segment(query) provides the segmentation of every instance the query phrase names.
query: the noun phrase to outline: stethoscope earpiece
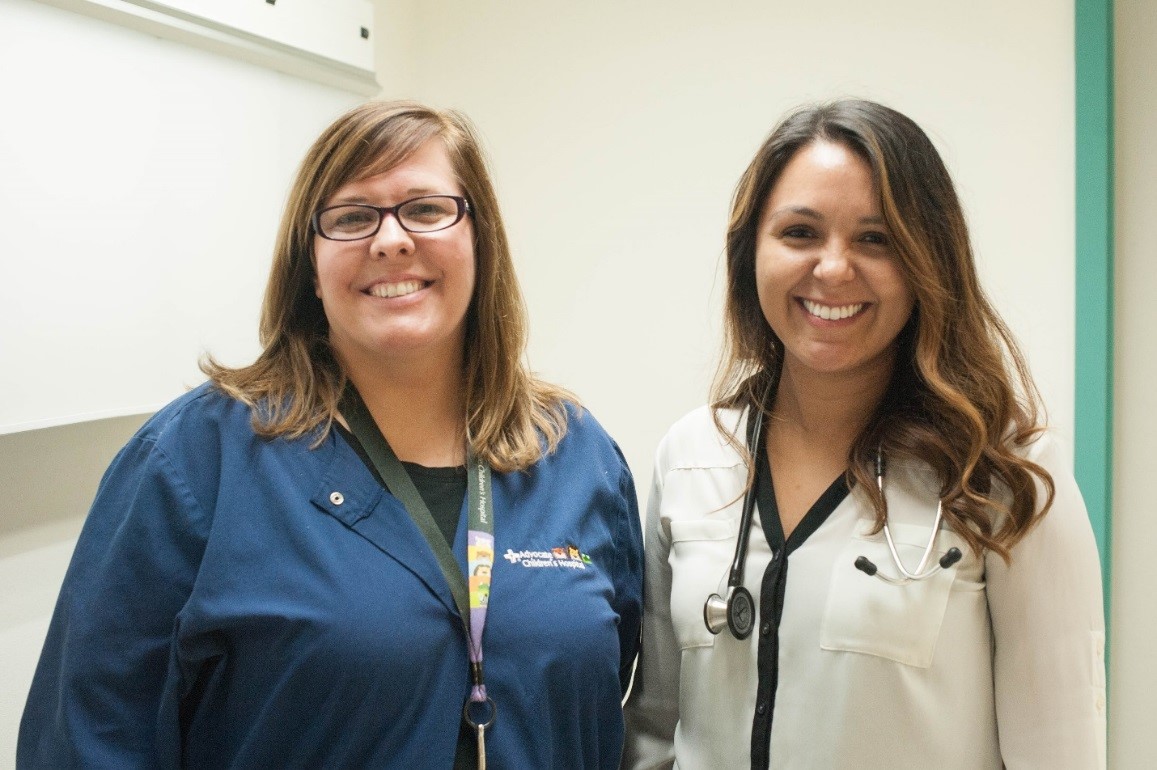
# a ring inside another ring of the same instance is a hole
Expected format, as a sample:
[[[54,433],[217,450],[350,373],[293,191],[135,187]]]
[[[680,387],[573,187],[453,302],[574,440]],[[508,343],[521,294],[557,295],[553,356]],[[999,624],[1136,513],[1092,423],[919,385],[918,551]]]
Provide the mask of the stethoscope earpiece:
[[[939,564],[942,569],[947,569],[959,562],[963,557],[962,551],[955,547],[951,547],[939,561]]]
[[[918,569],[916,573],[905,573],[905,577],[897,578],[889,577],[878,573],[878,566],[865,556],[858,556],[854,563],[855,568],[869,576],[875,576],[887,583],[894,585],[901,585],[928,578],[940,571],[948,569],[953,566],[963,558],[962,552],[957,547],[951,547],[938,561],[938,566],[926,571],[922,571]],[[901,563],[897,560],[896,565],[902,570],[904,569]]]

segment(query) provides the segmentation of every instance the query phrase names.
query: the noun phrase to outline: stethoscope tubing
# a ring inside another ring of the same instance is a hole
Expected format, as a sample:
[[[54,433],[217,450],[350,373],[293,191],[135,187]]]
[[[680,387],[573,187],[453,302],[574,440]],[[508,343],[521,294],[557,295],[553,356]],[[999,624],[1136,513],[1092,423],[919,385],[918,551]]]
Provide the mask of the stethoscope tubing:
[[[753,479],[749,488],[745,493],[742,508],[734,558],[729,572],[725,597],[713,592],[704,603],[704,621],[707,628],[712,634],[719,634],[725,625],[738,640],[746,639],[754,629],[755,610],[753,598],[748,590],[742,585],[755,503],[755,487]],[[754,468],[756,453],[760,447],[765,412],[760,408],[755,412],[754,425],[748,445],[749,454]]]

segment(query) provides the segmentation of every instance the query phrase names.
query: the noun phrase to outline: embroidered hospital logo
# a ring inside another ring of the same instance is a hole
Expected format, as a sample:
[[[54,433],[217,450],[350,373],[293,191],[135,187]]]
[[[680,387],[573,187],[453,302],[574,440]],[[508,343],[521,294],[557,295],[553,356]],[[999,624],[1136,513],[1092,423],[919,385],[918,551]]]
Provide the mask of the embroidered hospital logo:
[[[557,568],[586,569],[587,564],[593,564],[589,554],[583,553],[573,543],[563,547],[554,547],[547,550],[520,550],[508,549],[502,557],[512,564],[520,564],[524,567],[531,568]]]

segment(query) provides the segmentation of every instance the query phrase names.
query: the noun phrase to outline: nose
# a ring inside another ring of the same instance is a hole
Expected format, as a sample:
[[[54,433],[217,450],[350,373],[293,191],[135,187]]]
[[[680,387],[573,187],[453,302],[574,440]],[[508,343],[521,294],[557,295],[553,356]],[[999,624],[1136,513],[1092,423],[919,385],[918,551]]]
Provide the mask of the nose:
[[[843,283],[853,280],[855,276],[852,251],[850,246],[841,242],[832,242],[822,249],[814,269],[814,274],[817,279],[830,283]]]
[[[371,255],[378,258],[390,258],[396,256],[413,254],[414,244],[411,234],[402,227],[395,214],[391,213],[386,213],[377,232],[372,238],[371,245]]]

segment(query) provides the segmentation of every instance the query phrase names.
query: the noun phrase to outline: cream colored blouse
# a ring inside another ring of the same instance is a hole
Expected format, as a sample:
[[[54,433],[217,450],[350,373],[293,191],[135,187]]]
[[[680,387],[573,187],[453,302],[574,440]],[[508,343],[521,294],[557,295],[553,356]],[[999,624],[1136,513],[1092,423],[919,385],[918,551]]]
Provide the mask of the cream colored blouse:
[[[869,535],[874,517],[865,496],[853,490],[789,557],[783,614],[779,629],[778,681],[770,740],[772,768],[934,768],[938,770],[986,768],[1103,768],[1106,762],[1104,632],[1099,560],[1087,514],[1068,463],[1054,439],[1045,435],[1028,448],[1026,455],[1050,471],[1057,488],[1052,511],[1014,548],[1011,567],[995,554],[976,555],[951,531],[940,533],[937,557],[955,544],[965,554],[961,563],[926,580],[896,587],[856,570],[852,563],[863,554],[892,576],[897,572],[882,534]],[[757,681],[757,631],[745,641],[706,630],[703,603],[712,592],[724,593],[735,546],[747,468],[716,428],[707,408],[700,408],[673,425],[658,450],[646,525],[646,569],[643,651],[627,711],[628,731],[623,767],[737,768],[748,766]],[[927,467],[890,462],[886,485],[892,533],[908,570],[914,569],[926,545],[936,510],[938,485]],[[759,606],[760,581],[771,554],[756,511],[744,581]],[[729,410],[722,421],[744,437],[744,416]]]

